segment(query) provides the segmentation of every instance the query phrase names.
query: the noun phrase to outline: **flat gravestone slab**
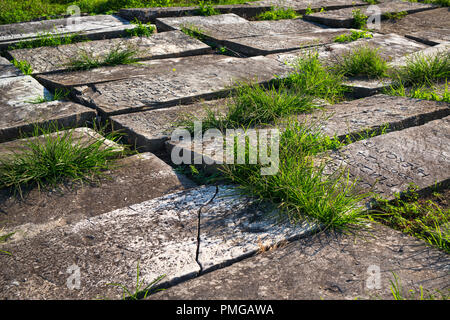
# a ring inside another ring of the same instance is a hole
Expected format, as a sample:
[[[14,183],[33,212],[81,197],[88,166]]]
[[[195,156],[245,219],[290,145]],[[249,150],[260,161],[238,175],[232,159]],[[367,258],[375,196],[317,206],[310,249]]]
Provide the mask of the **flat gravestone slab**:
[[[313,0],[315,1],[307,0],[261,0],[263,1],[248,2],[256,6],[267,6],[274,7],[291,8],[297,11],[297,12],[304,13],[307,8],[315,10],[319,10],[323,8],[327,10],[334,10],[354,6],[366,5],[367,3],[363,1],[359,0]]]
[[[416,184],[420,190],[426,191],[437,184],[448,186],[450,179],[450,156],[448,150],[450,143],[450,116],[442,119],[432,121],[420,126],[408,128],[400,131],[393,132],[351,144],[336,151],[330,153],[330,162],[327,167],[332,170],[339,166],[347,168],[351,177],[358,179],[361,187],[368,189],[372,188],[377,193],[389,199],[393,198],[394,193],[406,191],[410,183]]]
[[[438,29],[434,29],[424,30],[410,33],[405,36],[414,40],[423,42],[431,45],[435,45],[447,42],[450,42],[450,28],[440,28]]]
[[[21,71],[17,68],[5,58],[4,57],[0,57],[0,79],[3,78],[19,76],[23,75]]]
[[[303,16],[305,20],[317,22],[328,26],[335,27],[348,28],[352,27],[354,20],[352,11],[356,9],[360,9],[361,13],[374,18],[379,17],[383,18],[383,15],[387,13],[395,13],[402,12],[413,13],[436,8],[436,6],[434,5],[415,2],[391,1],[387,1],[376,5],[377,11],[371,9],[374,7],[367,6],[356,8],[346,8],[338,10],[329,11],[307,15]]]
[[[434,291],[439,290],[442,294],[446,294],[450,280],[449,270],[450,260],[448,254],[410,236],[377,224],[366,231],[360,231],[356,234],[338,234],[332,231],[323,232],[288,244],[274,250],[266,251],[222,269],[211,272],[150,296],[149,300],[206,300],[210,299],[225,300],[342,300],[373,300],[393,300],[390,281],[394,281],[393,272],[397,275],[403,291],[401,296],[408,297],[410,288],[420,293],[419,286],[423,287],[425,295],[432,292],[438,300],[441,296]],[[370,272],[380,267],[379,287],[368,285]],[[419,299],[419,293],[414,297]]]
[[[266,82],[274,79],[276,75],[283,74],[285,67],[273,59],[262,57],[255,57],[244,59],[215,55],[204,55],[180,58],[146,61],[137,66],[128,65],[109,68],[99,68],[88,71],[63,74],[41,75],[37,77],[48,87],[75,87],[76,98],[86,104],[96,108],[101,112],[110,115],[114,115],[147,109],[160,108],[189,103],[199,99],[212,99],[228,93],[231,89],[231,85],[236,81],[253,80],[260,82]]]
[[[49,33],[55,35],[71,34],[75,33],[83,35],[92,40],[108,37],[115,37],[124,34],[125,30],[134,28],[135,26],[126,20],[117,16],[109,15],[96,15],[94,16],[83,16],[75,18],[69,18],[19,23],[3,25],[0,26],[0,48],[5,48],[12,44],[22,41],[26,41],[36,39],[40,35]]]
[[[91,56],[96,58],[104,56],[113,50],[133,49],[137,53],[133,56],[139,60],[159,59],[210,53],[212,49],[204,43],[185,34],[179,31],[172,31],[170,32],[158,33],[148,37],[139,37],[102,40],[64,45],[56,47],[44,47],[29,49],[21,49],[9,51],[10,55],[17,60],[25,60],[30,63],[34,74],[67,70],[72,59],[78,58],[81,53],[87,53]]]
[[[177,127],[177,123],[181,120],[192,117],[200,120],[207,115],[208,109],[218,113],[226,107],[226,99],[219,99],[221,100],[205,101],[199,102],[192,104],[152,110],[135,113],[124,114],[110,117],[111,122],[114,130],[122,130],[127,133],[128,144],[139,146],[139,150],[152,151],[160,150],[164,148],[164,142],[169,139],[173,131]]]
[[[450,115],[450,104],[443,102],[429,101],[409,98],[390,96],[382,94],[378,94],[367,98],[354,100],[333,105],[326,106],[324,110],[317,110],[310,114],[302,114],[298,116],[298,120],[302,122],[319,124],[323,133],[331,137],[336,136],[342,139],[347,135],[351,135],[357,138],[360,134],[369,133],[382,129],[385,125],[387,131],[401,130],[405,128],[421,125],[429,121],[441,118]]]
[[[167,31],[174,30],[180,30],[183,26],[188,25],[195,25],[201,28],[206,28],[215,25],[238,24],[243,23],[247,23],[249,21],[235,14],[220,14],[222,15],[202,16],[184,16],[180,17],[160,18],[156,19],[155,23],[159,30]]]
[[[17,77],[0,79],[0,111],[3,115],[0,121],[0,142],[8,141],[17,138],[21,134],[31,132],[34,125],[44,126],[50,122],[55,123],[61,127],[67,127],[82,126],[95,118],[96,114],[94,110],[72,102],[64,101],[54,101],[39,103],[30,103],[37,98],[43,98],[50,95],[36,80],[29,76],[21,76]]]
[[[0,225],[3,233],[15,232],[10,241],[18,241],[25,238],[29,238],[41,232],[65,225],[72,225],[84,219],[89,218],[121,208],[183,190],[194,187],[196,185],[184,176],[175,172],[173,168],[151,153],[143,153],[124,158],[118,159],[114,169],[106,172],[107,176],[101,179],[100,183],[69,186],[61,186],[53,190],[39,190],[35,187],[24,194],[24,200],[12,195],[6,190],[0,190],[0,202],[4,215],[1,220]]]
[[[134,289],[137,261],[140,261],[141,280],[147,284],[158,276],[167,275],[161,282],[173,284],[196,276],[202,269],[197,262],[197,235],[200,235],[200,262],[209,269],[231,263],[259,250],[258,239],[264,243],[273,245],[289,237],[304,237],[316,229],[313,225],[303,226],[275,225],[273,220],[267,219],[256,223],[252,218],[261,218],[261,212],[254,212],[255,206],[248,200],[236,195],[230,195],[229,188],[209,186],[192,189],[158,198],[107,213],[69,225],[42,232],[33,237],[2,245],[1,249],[15,253],[11,256],[1,254],[2,270],[0,281],[3,289],[1,293],[2,298],[17,299],[51,299],[63,297],[69,299],[121,298],[121,291],[117,288],[105,285],[110,282],[119,283]],[[67,286],[67,269],[71,266],[79,268],[82,280],[78,290],[70,290]],[[235,236],[236,241],[220,241]],[[213,257],[207,252],[216,253]]]

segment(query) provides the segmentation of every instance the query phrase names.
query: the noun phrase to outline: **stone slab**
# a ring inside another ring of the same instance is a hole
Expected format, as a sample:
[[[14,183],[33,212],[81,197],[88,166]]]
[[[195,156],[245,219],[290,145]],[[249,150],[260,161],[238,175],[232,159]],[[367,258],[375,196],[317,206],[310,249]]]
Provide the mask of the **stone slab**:
[[[10,194],[7,190],[0,190],[1,215],[0,222],[0,227],[3,233],[15,232],[10,241],[18,241],[25,238],[29,238],[41,232],[65,225],[72,225],[82,220],[138,203],[197,186],[184,176],[175,172],[173,168],[151,153],[143,153],[124,158],[118,159],[114,169],[106,172],[106,177],[102,178],[100,183],[69,186],[64,185],[51,190],[45,190],[31,189],[26,192],[23,199]]]
[[[347,168],[351,177],[359,180],[358,184],[363,188],[370,189],[386,198],[392,199],[395,192],[405,192],[411,183],[416,184],[421,192],[426,192],[436,185],[448,186],[450,181],[450,156],[448,148],[450,144],[450,116],[442,119],[431,121],[423,125],[385,134],[351,144],[330,153],[329,157],[330,161],[328,165],[329,170],[333,171],[338,167]]]
[[[13,77],[22,75],[22,72],[11,63],[5,58],[4,57],[0,57],[0,79],[2,78]]]
[[[361,13],[365,14],[366,16],[377,17],[377,16],[383,18],[383,15],[387,13],[395,13],[402,12],[413,13],[436,8],[436,5],[414,2],[392,1],[387,1],[377,5],[378,12],[372,11],[369,6],[360,7]],[[344,8],[344,9],[315,13],[309,15],[305,15],[304,20],[312,21],[336,28],[351,28],[354,20],[352,12],[356,8]]]
[[[26,41],[36,39],[42,34],[48,33],[56,35],[74,34],[75,33],[85,36],[92,40],[115,37],[124,34],[126,30],[136,27],[128,21],[117,16],[109,15],[96,15],[94,16],[83,16],[76,18],[69,18],[19,23],[2,25],[0,27],[0,49],[6,48],[12,44],[21,41]]]
[[[448,285],[450,281],[449,268],[450,263],[448,254],[428,246],[422,241],[378,224],[366,231],[360,231],[356,234],[338,234],[331,231],[325,232],[290,243],[280,248],[269,250],[228,267],[206,274],[150,296],[149,300],[180,300],[206,300],[210,299],[225,300],[357,300],[393,300],[390,280],[394,281],[393,272],[399,277],[404,296],[408,296],[410,288],[420,293],[419,286],[423,287],[426,294],[438,290],[448,295]],[[380,270],[379,286],[375,285],[370,277],[372,270]],[[273,309],[277,315],[282,311]]]
[[[91,106],[105,114],[112,115],[147,109],[160,108],[190,103],[199,99],[212,99],[228,93],[232,90],[231,86],[235,81],[252,80],[260,82],[268,82],[285,71],[285,67],[273,59],[262,57],[254,57],[243,59],[217,55],[204,55],[180,58],[146,61],[137,66],[130,65],[108,68],[100,68],[82,72],[75,72],[64,74],[41,75],[37,77],[43,83],[50,88],[59,87],[74,87],[76,100],[83,104]]]
[[[164,142],[169,139],[173,131],[176,127],[176,123],[189,117],[193,117],[200,120],[207,115],[207,110],[211,108],[215,113],[225,109],[226,105],[226,99],[221,99],[210,101],[203,101],[192,104],[152,110],[109,117],[111,121],[114,130],[121,130],[127,133],[127,143],[131,145],[136,145],[142,151],[156,151],[164,148]]]
[[[33,130],[33,125],[37,125],[44,126],[50,122],[54,123],[63,128],[80,126],[84,126],[95,118],[96,114],[95,110],[83,106],[69,101],[53,101],[35,104],[28,102],[38,98],[42,98],[47,95],[50,95],[36,80],[29,76],[22,76],[18,77],[0,79],[0,111],[3,115],[0,121],[0,142],[12,140]]]
[[[217,25],[221,26],[229,24],[236,24],[247,23],[249,21],[235,14],[219,14],[221,15],[203,16],[187,16],[164,18],[160,18],[156,19],[155,23],[158,29],[163,31],[180,30],[183,26],[190,25],[195,25],[200,28],[205,28]]]
[[[326,10],[335,10],[355,6],[367,5],[367,3],[363,1],[359,0],[313,0],[315,1],[307,0],[261,0],[263,1],[248,2],[256,6],[268,6],[273,7],[292,8],[298,12],[303,14],[308,7],[314,10],[320,10],[322,7]]]
[[[391,67],[399,67],[404,66],[406,65],[408,61],[414,61],[415,58],[420,57],[433,57],[437,55],[447,53],[445,54],[450,54],[450,42],[443,42],[439,44],[413,53],[411,53],[396,59],[389,63]]]
[[[450,28],[442,28],[438,29],[432,29],[419,31],[408,34],[405,36],[411,39],[425,43],[431,45],[435,45],[440,44],[446,42],[450,42]]]
[[[315,230],[315,226],[278,226],[270,227],[275,221],[268,219],[257,223],[250,218],[260,217],[260,212],[248,209],[255,207],[248,200],[236,195],[232,196],[229,188],[209,186],[192,189],[158,198],[107,213],[69,225],[42,232],[33,237],[1,245],[2,249],[14,253],[10,256],[0,255],[3,267],[0,279],[2,289],[1,297],[11,299],[92,299],[97,297],[120,298],[122,293],[117,288],[105,285],[111,282],[120,283],[134,291],[137,261],[140,261],[141,278],[145,284],[159,276],[166,275],[162,283],[173,284],[196,276],[202,269],[197,262],[197,236],[201,234],[200,245],[205,240],[204,248],[200,255],[202,264],[210,268],[209,264],[219,266],[230,263],[257,251],[259,247],[256,236],[262,243],[275,244],[281,239],[307,236]],[[76,290],[67,289],[68,268],[73,265],[79,266],[80,276],[80,288]],[[237,241],[219,241],[226,236],[233,236]],[[222,226],[221,222],[224,217],[229,226]],[[218,228],[208,228],[214,220]],[[216,252],[216,256],[212,257],[206,252]]]
[[[21,49],[9,51],[10,55],[17,60],[26,60],[31,64],[34,74],[63,71],[68,69],[71,59],[77,59],[80,53],[87,53],[95,58],[103,56],[116,49],[125,49],[129,48],[136,51],[135,58],[139,60],[161,59],[174,57],[194,55],[211,53],[212,49],[204,43],[185,34],[179,31],[172,31],[170,32],[158,33],[148,37],[119,38],[77,43],[55,47],[44,47],[29,49]]]

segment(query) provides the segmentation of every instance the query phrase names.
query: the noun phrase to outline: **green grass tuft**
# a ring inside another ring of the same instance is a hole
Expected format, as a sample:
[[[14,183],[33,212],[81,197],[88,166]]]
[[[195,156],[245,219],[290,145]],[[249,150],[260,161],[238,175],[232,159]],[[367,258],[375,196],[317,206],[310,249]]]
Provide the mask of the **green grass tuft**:
[[[42,47],[56,47],[61,45],[65,45],[80,42],[85,42],[90,40],[85,36],[77,34],[62,34],[46,32],[38,35],[37,39],[26,41],[20,41],[17,43],[13,44],[8,47],[8,50],[23,49]]]
[[[353,27],[357,29],[365,29],[367,28],[367,24],[368,16],[362,13],[360,9],[356,9],[352,11],[353,19]]]
[[[287,19],[291,19],[295,18],[299,16],[296,11],[291,8],[272,7],[271,10],[263,12],[255,17],[256,20],[276,20]]]
[[[69,90],[65,89],[56,89],[54,93],[50,97],[48,96],[38,97],[32,100],[26,101],[27,102],[33,104],[37,104],[54,101],[62,100],[68,96],[70,92]]]
[[[127,29],[126,32],[129,37],[148,37],[152,36],[155,32],[157,28],[153,25],[149,24],[145,24],[135,18],[131,23],[136,25],[136,27],[132,29]]]
[[[334,40],[334,42],[339,42],[339,43],[356,41],[356,40],[364,38],[372,38],[373,36],[370,32],[366,31],[351,31],[351,34],[344,34],[337,36]]]
[[[196,10],[196,14],[199,15],[204,16],[208,16],[217,15],[221,13],[213,7],[211,3],[212,2],[207,3],[204,1],[199,1],[198,4],[199,8]]]
[[[388,12],[383,15],[383,17],[390,20],[394,20],[396,21],[401,19],[407,16],[409,14],[405,11],[402,11],[393,13]]]
[[[348,77],[362,76],[370,78],[375,78],[387,76],[388,66],[387,62],[379,55],[378,50],[367,46],[362,46],[354,49],[338,58],[337,62],[332,68],[338,73]]]
[[[98,58],[94,58],[92,55],[85,51],[81,51],[78,57],[71,60],[67,65],[70,70],[87,70],[104,66],[112,66],[130,64],[136,64],[139,59],[135,58],[137,51],[129,48],[125,49],[115,48],[106,55],[102,57]]]
[[[19,61],[15,59],[13,59],[12,63],[19,69],[21,70],[24,75],[32,75],[33,71],[31,65],[28,61],[24,60]]]

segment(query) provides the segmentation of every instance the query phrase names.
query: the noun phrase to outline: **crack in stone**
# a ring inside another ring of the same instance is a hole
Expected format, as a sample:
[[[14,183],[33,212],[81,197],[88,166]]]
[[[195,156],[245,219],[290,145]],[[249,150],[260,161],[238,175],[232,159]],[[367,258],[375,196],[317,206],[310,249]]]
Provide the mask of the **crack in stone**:
[[[196,276],[198,276],[202,273],[203,269],[203,268],[199,260],[199,253],[201,241],[200,237],[201,235],[201,213],[203,208],[208,205],[214,200],[217,195],[219,191],[218,185],[217,187],[216,185],[216,190],[214,194],[210,200],[209,200],[204,204],[200,207],[197,213],[198,215],[197,234],[197,244],[195,260],[199,267],[199,270]]]

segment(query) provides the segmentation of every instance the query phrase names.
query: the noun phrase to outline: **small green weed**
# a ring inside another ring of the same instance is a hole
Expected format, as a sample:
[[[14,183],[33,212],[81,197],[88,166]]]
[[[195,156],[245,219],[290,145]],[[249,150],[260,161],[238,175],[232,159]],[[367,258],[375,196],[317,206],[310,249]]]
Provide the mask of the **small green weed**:
[[[367,28],[367,24],[368,16],[362,13],[360,9],[356,9],[352,11],[353,19],[353,27],[356,29],[365,29]]]
[[[256,20],[275,20],[288,19],[292,19],[298,17],[298,15],[294,9],[290,8],[272,7],[271,10],[267,11],[264,12],[255,17]]]
[[[344,34],[337,36],[334,40],[334,42],[341,42],[339,43],[346,42],[350,42],[355,41],[362,38],[372,38],[373,36],[370,32],[366,31],[351,31],[351,34]]]
[[[433,86],[429,87],[424,85],[419,87],[405,87],[402,82],[397,82],[393,85],[388,88],[383,90],[385,94],[396,96],[408,97],[418,99],[430,100],[435,101],[442,101],[450,103],[450,92],[448,86],[448,82],[446,81],[443,90],[437,86]]]
[[[374,78],[387,76],[388,64],[378,53],[379,49],[375,49],[368,46],[360,46],[340,56],[338,62],[333,67],[334,71],[347,77],[364,76],[370,78]]]
[[[70,91],[66,89],[56,89],[54,93],[50,97],[48,96],[38,97],[32,100],[26,102],[34,104],[38,104],[48,102],[62,100],[69,95]]]
[[[199,15],[204,16],[208,16],[217,15],[221,13],[213,7],[211,3],[211,2],[206,3],[205,1],[199,1],[198,4],[199,8],[196,10],[196,14]]]
[[[14,235],[15,232],[10,233],[6,234],[0,236],[0,243],[6,242],[12,235]],[[9,255],[13,255],[10,252],[2,250],[0,250],[0,254],[1,253]]]
[[[394,20],[396,21],[401,19],[407,16],[409,14],[405,11],[399,11],[401,12],[396,12],[392,13],[388,12],[383,15],[383,16],[385,19]]]
[[[78,57],[71,59],[67,65],[70,70],[87,70],[104,66],[110,66],[130,64],[135,64],[139,60],[135,57],[137,54],[137,50],[129,48],[125,49],[116,48],[111,50],[108,54],[102,57],[98,58],[94,57],[86,51],[81,51]]]
[[[187,35],[193,38],[200,40],[200,41],[205,40],[205,35],[206,35],[205,31],[198,27],[192,24],[185,24],[181,26],[180,30]]]
[[[77,34],[64,34],[52,33],[48,32],[44,33],[38,35],[37,39],[33,40],[25,41],[21,41],[9,46],[7,50],[24,49],[28,48],[47,47],[57,47],[57,46],[70,44],[78,42],[85,42],[90,40],[85,36]]]
[[[157,28],[153,25],[149,24],[145,24],[140,21],[136,18],[130,23],[137,25],[136,26],[136,27],[132,29],[127,29],[126,32],[129,37],[148,37],[152,36],[155,32]]]
[[[15,59],[13,59],[12,63],[19,69],[21,70],[24,75],[32,75],[33,71],[31,65],[28,61],[24,60],[19,61]]]

